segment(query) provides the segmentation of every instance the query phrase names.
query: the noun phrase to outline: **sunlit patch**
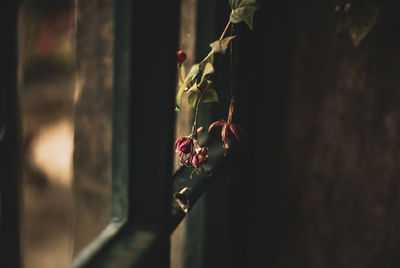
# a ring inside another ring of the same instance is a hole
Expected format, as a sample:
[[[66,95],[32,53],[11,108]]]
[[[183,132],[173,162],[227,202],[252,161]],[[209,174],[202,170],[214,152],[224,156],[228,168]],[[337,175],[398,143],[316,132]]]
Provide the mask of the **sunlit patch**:
[[[33,142],[33,160],[36,165],[45,172],[51,182],[64,185],[65,186],[70,186],[72,177],[73,139],[73,125],[71,120],[63,119],[49,126],[41,128],[38,135]]]

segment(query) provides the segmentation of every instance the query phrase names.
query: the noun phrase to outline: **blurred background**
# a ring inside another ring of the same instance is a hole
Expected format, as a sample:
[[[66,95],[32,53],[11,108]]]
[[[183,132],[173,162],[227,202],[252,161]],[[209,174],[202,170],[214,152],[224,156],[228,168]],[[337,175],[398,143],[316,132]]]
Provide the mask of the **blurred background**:
[[[23,150],[21,237],[24,268],[47,268],[67,267],[74,256],[106,227],[110,220],[111,190],[111,105],[113,21],[113,1],[79,1],[68,0],[58,1],[36,0],[25,0],[20,10],[19,35],[20,44],[19,83],[19,92],[21,107]]]

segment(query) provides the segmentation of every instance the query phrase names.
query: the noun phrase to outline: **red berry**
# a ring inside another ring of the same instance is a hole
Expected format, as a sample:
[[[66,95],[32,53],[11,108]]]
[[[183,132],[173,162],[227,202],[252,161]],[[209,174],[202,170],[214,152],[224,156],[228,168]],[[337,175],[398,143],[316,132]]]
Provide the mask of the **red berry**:
[[[186,53],[180,50],[178,51],[177,52],[177,60],[178,64],[182,64],[186,59],[187,56]]]

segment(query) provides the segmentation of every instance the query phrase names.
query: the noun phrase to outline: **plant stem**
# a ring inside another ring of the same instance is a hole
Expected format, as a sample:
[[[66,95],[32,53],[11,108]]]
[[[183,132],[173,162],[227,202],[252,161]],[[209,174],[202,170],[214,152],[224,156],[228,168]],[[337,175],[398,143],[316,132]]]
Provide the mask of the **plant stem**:
[[[229,108],[229,110],[228,116],[227,123],[231,123],[234,110],[234,97],[232,94]]]
[[[233,42],[230,42],[230,66],[229,70],[230,88],[230,93],[232,97],[233,95]],[[233,24],[231,24],[230,30],[230,34],[232,37],[233,33]]]
[[[231,123],[233,115],[234,109],[234,104],[233,85],[233,50],[232,41],[230,44],[230,64],[229,68],[230,76],[230,88],[231,98],[229,108],[227,123]],[[231,37],[233,34],[233,23],[231,26]]]
[[[182,84],[184,84],[184,80],[183,79],[181,70],[182,66],[183,65],[179,65],[178,68],[179,78]]]
[[[198,113],[200,101],[203,96],[203,93],[200,93],[200,94],[196,101],[195,106],[195,112],[193,124],[192,130],[192,134],[193,138],[197,139],[197,123]]]
[[[218,39],[221,40],[224,38],[224,37],[226,33],[229,28],[230,24],[231,26],[231,22],[230,19],[226,26],[220,38]]]

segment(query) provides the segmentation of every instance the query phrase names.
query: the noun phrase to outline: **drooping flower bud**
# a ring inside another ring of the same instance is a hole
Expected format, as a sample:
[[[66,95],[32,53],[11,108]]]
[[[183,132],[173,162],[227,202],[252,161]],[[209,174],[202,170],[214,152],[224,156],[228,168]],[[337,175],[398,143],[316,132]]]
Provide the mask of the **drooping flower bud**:
[[[202,164],[208,160],[208,148],[206,147],[199,147],[201,148],[197,148],[194,155],[192,156],[191,163],[194,168],[199,168]]]
[[[229,149],[232,135],[233,135],[239,142],[244,135],[244,132],[242,128],[239,124],[237,124],[223,120],[219,120],[211,124],[208,131],[210,131],[214,128],[222,125],[221,136],[223,142],[223,146],[224,150]]]
[[[177,52],[177,63],[180,65],[185,61],[187,56],[186,53],[180,50],[178,51]]]
[[[193,142],[191,138],[189,137],[181,137],[176,140],[174,147],[176,152],[181,152],[185,154],[187,154],[191,152],[192,150]]]

